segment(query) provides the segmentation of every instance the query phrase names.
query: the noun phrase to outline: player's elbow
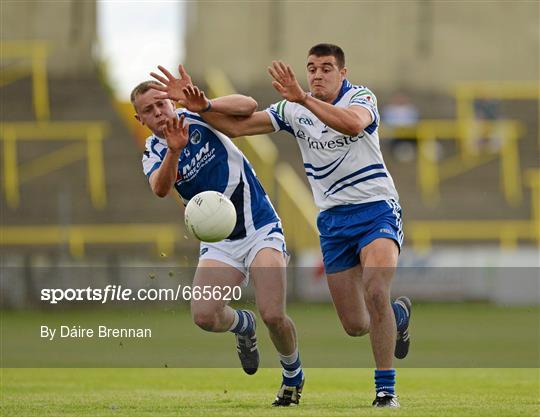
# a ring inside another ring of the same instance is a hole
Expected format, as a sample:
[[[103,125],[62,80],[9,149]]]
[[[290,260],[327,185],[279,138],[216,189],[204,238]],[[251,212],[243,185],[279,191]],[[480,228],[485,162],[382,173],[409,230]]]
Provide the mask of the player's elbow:
[[[164,187],[153,187],[153,189],[152,190],[157,197],[162,198],[166,197],[169,193],[170,189],[162,188]]]
[[[353,137],[361,135],[364,130],[371,124],[371,114],[366,111],[361,114],[353,113],[355,114],[349,114],[350,117],[345,118],[345,124],[343,133]]]
[[[149,180],[150,187],[153,193],[158,197],[162,198],[167,196],[171,190],[172,186],[170,185],[160,177],[160,173],[161,167],[155,171],[150,175]]]
[[[354,137],[359,135],[363,132],[364,128],[363,124],[359,121],[353,121],[346,126],[343,132],[346,135]]]
[[[225,129],[221,129],[222,132],[230,138],[235,138],[241,136],[239,129],[235,128],[235,126],[230,126]]]
[[[258,106],[257,101],[251,97],[245,96],[238,96],[241,98],[236,102],[234,110],[230,114],[237,117],[242,117],[249,116],[255,112]]]
[[[164,191],[158,190],[160,191],[155,191],[155,195],[160,198],[163,198],[167,196],[168,195],[168,191]]]
[[[246,116],[250,115],[256,111],[258,106],[258,104],[256,100],[251,97],[245,97],[245,102],[244,102],[239,115],[242,116]]]
[[[240,137],[245,135],[245,128],[243,124],[247,117],[243,116],[235,116],[231,122],[226,128],[223,132],[224,133],[231,138],[235,138]]]

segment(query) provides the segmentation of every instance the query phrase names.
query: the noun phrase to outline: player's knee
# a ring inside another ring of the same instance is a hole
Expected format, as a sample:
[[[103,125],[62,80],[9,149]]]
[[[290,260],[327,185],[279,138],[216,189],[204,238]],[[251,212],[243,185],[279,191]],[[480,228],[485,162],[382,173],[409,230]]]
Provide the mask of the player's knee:
[[[369,331],[369,322],[356,321],[354,322],[349,322],[343,323],[343,327],[348,336],[355,337],[359,337],[364,335],[368,333]]]
[[[215,313],[209,312],[200,311],[193,313],[193,320],[196,325],[202,329],[206,331],[213,331],[216,325],[217,318]]]
[[[280,269],[285,268],[286,264],[283,252],[277,250],[273,248],[263,248],[258,252],[253,261],[251,265],[252,268],[261,268],[270,269],[274,273],[283,273]]]
[[[283,327],[286,321],[286,317],[284,313],[280,311],[275,311],[270,310],[266,311],[260,311],[261,316],[263,321],[268,328],[273,329]]]

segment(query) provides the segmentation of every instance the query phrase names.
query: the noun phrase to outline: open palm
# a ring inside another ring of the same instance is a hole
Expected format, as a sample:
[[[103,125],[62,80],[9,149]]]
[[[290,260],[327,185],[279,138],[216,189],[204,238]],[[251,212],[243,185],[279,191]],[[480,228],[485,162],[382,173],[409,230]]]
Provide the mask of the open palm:
[[[183,149],[187,144],[188,140],[189,128],[189,124],[185,122],[185,115],[183,114],[178,118],[169,119],[163,129],[163,134],[167,142],[168,148],[177,151]]]
[[[162,72],[164,76],[153,72],[149,74],[162,84],[155,84],[154,88],[162,92],[155,97],[162,99],[170,99],[178,102],[182,105],[185,105],[185,96],[183,92],[183,89],[192,84],[191,78],[182,65],[179,65],[178,69],[180,76],[179,78],[174,77],[167,69],[158,65],[158,69]]]
[[[268,71],[274,80],[272,83],[273,87],[287,100],[293,102],[301,102],[305,100],[306,94],[301,87],[296,78],[292,68],[281,61],[273,61],[271,67],[268,67]]]

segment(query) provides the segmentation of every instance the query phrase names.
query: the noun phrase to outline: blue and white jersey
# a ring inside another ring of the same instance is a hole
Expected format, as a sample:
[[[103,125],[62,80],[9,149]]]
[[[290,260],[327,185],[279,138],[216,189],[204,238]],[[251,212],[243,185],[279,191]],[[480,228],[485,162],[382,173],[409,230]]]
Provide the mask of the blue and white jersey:
[[[276,131],[284,130],[296,137],[303,158],[305,171],[311,186],[317,207],[321,210],[326,210],[336,206],[394,199],[398,201],[398,195],[391,176],[385,166],[379,144],[378,130],[379,120],[376,97],[368,88],[351,84],[348,80],[344,80],[338,96],[332,104],[338,107],[360,106],[369,110],[373,121],[362,133],[353,137],[345,135],[325,125],[315,115],[302,105],[284,100],[273,105],[266,110]]]
[[[269,199],[250,164],[242,153],[227,136],[206,124],[200,116],[182,109],[177,111],[178,115],[185,114],[185,119],[189,124],[189,141],[179,157],[177,177],[174,186],[185,204],[198,193],[209,190],[221,192],[229,198],[235,206],[237,214],[237,224],[228,239],[234,240],[244,238],[267,224],[280,221]],[[154,171],[159,168],[167,152],[167,144],[165,139],[153,135],[146,139],[146,148],[142,160],[144,173],[149,178]]]

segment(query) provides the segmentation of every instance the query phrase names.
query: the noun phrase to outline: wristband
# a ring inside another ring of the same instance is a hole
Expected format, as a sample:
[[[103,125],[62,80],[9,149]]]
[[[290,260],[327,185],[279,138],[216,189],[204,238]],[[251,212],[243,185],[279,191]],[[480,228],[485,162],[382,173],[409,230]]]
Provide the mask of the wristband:
[[[211,100],[208,100],[208,105],[205,109],[200,112],[203,113],[210,111],[210,110],[212,107],[212,105]]]

